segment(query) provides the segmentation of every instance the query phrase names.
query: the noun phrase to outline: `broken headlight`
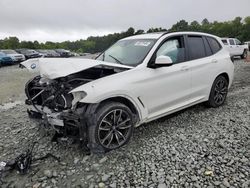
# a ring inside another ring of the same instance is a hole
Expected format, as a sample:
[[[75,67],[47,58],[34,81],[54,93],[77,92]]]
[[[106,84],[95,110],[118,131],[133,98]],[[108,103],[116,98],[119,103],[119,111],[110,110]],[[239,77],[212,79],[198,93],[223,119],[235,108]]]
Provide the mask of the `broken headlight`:
[[[75,106],[77,103],[78,102],[82,99],[87,95],[87,93],[83,91],[76,91],[78,92],[73,92],[72,95],[73,95],[72,106],[72,107],[74,110]]]

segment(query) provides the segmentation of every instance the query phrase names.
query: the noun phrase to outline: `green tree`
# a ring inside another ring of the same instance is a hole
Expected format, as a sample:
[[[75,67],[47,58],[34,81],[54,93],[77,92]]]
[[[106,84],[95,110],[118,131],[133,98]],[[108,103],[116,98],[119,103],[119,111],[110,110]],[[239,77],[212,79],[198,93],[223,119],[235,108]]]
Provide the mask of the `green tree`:
[[[140,29],[136,31],[131,27],[126,31],[122,31],[124,32],[110,34],[103,36],[96,36],[98,37],[91,36],[84,40],[82,39],[75,41],[54,42],[48,41],[44,43],[40,43],[37,41],[21,41],[21,43],[17,37],[9,37],[4,39],[0,39],[0,49],[8,48],[11,49],[21,48],[40,49],[51,49],[64,48],[72,51],[83,52],[89,52],[91,53],[100,52],[106,49],[118,40],[132,35],[145,33],[145,31]],[[188,21],[182,20],[179,21],[170,28],[169,31],[200,31],[217,35],[221,37],[235,37],[243,41],[250,41],[250,15],[244,19],[237,17],[231,21],[221,22],[216,21],[210,22],[206,18],[202,20],[201,24],[197,21],[192,21],[189,26]],[[159,32],[166,31],[168,30],[160,27],[158,28],[151,27],[146,33]]]
[[[200,31],[201,27],[201,26],[198,21],[192,21],[190,24],[189,29],[193,31]]]
[[[180,21],[173,25],[171,29],[170,30],[174,32],[175,31],[188,31],[189,30],[189,26],[187,21],[183,20],[180,20]]]

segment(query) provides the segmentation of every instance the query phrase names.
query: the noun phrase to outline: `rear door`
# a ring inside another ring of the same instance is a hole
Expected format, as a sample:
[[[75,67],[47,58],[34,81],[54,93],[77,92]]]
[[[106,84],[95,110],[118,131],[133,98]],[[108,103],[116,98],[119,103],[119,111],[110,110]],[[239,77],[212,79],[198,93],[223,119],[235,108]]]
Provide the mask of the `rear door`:
[[[210,47],[209,42],[212,44],[212,43],[217,42],[212,40],[210,41],[206,38],[208,37],[197,35],[188,35],[187,38],[188,47],[189,63],[190,68],[191,72],[191,82],[192,86],[191,87],[192,89],[190,97],[192,102],[194,102],[206,99],[208,93],[210,89],[211,81],[210,77],[211,78],[213,74],[213,72],[216,72],[216,64],[218,60],[215,55],[213,57],[213,52]],[[222,47],[218,46],[218,50]],[[214,44],[215,45],[219,44],[218,43],[218,42]]]

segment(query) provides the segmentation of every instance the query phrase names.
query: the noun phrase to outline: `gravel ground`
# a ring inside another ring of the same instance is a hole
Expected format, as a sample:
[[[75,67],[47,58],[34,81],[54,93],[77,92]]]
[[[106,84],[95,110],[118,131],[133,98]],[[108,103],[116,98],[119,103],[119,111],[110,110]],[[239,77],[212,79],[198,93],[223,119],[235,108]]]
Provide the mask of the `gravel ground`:
[[[78,145],[66,140],[55,143],[51,142],[51,134],[38,130],[37,122],[27,117],[25,105],[20,104],[10,109],[0,109],[0,161],[11,159],[21,153],[34,138],[39,141],[34,150],[35,158],[50,153],[62,158],[60,162],[52,158],[34,162],[30,171],[27,175],[20,175],[14,170],[5,176],[3,187],[44,187],[48,188],[55,187],[148,187],[164,188],[169,187],[222,187],[250,187],[250,64],[239,60],[235,64],[235,79],[229,93],[225,105],[216,109],[208,108],[201,104],[150,123],[143,125],[136,129],[132,139],[126,146],[103,155],[87,155]],[[0,70],[1,81],[12,76],[4,73],[8,68]],[[24,94],[20,93],[15,99],[21,99]],[[15,68],[9,68],[15,72]],[[18,80],[19,84],[24,81]],[[20,90],[16,87],[15,92]],[[28,78],[31,75],[24,75]],[[0,95],[5,91],[1,90]]]

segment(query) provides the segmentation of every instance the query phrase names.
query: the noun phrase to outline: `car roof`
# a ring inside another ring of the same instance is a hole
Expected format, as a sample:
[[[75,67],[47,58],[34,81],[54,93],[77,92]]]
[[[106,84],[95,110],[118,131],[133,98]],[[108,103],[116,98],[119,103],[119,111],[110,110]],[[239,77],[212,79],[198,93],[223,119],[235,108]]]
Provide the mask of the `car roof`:
[[[125,39],[121,39],[121,40],[134,39],[158,39],[164,35],[169,35],[169,36],[178,34],[181,35],[181,34],[184,35],[184,34],[189,35],[200,35],[213,37],[218,38],[217,36],[211,34],[200,32],[183,31],[181,32],[159,32],[143,34],[136,35],[124,38]]]
[[[154,32],[156,33],[151,33],[143,34],[135,35],[128,37],[127,37],[123,39],[120,40],[131,39],[156,39],[160,38],[164,33],[165,35],[165,32]]]

